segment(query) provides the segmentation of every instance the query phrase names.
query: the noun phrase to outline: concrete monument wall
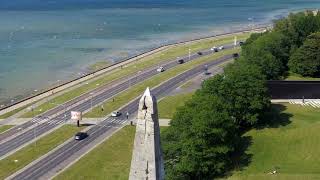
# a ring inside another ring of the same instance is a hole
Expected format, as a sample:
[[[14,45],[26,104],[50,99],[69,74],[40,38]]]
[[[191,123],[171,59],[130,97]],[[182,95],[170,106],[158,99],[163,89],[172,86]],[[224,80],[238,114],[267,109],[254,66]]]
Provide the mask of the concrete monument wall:
[[[136,124],[136,131],[130,172],[129,179],[132,180],[160,180],[164,179],[164,172],[162,155],[160,141],[160,132],[158,115],[157,102],[156,98],[151,95],[149,88],[147,88],[144,94],[141,98],[139,102],[139,106]]]

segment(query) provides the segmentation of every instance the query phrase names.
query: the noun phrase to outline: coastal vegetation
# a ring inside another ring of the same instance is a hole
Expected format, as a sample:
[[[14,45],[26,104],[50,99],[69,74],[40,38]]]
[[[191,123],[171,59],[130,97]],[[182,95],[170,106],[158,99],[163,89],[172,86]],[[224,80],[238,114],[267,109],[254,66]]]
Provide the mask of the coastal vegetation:
[[[99,70],[103,68],[111,65],[111,62],[107,60],[103,60],[105,61],[100,61],[93,64],[88,67],[88,70],[93,72]]]
[[[318,34],[313,34],[317,31],[319,15],[315,15],[311,12],[301,12],[303,13],[292,14],[287,18],[275,22],[274,29],[265,33],[253,34],[242,47],[242,56],[232,64],[225,66],[223,74],[215,76],[205,81],[200,89],[183,106],[178,108],[171,121],[169,126],[164,132],[162,140],[165,163],[166,179],[211,179],[224,176],[234,169],[234,164],[243,162],[246,167],[250,162],[250,158],[245,160],[246,142],[246,133],[256,131],[264,127],[272,127],[276,123],[282,123],[281,111],[275,111],[270,102],[270,98],[267,93],[266,80],[284,79],[289,70],[299,74],[293,67],[293,60],[309,66],[304,68],[309,76],[317,74],[317,64],[304,62],[312,62],[310,58],[318,59]],[[288,138],[288,145],[293,144],[294,138]],[[270,147],[275,155],[279,149]],[[302,56],[307,52],[311,56]],[[302,136],[301,141],[308,137]],[[301,150],[305,151],[302,144]],[[262,173],[266,173],[266,168]],[[267,149],[258,149],[263,151]]]

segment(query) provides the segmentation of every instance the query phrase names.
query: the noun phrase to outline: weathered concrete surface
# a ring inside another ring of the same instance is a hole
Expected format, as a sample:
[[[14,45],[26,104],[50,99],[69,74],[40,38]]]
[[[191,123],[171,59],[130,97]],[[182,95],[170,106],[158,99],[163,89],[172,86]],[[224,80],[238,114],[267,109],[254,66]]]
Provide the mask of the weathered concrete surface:
[[[144,94],[141,98],[139,104],[136,127],[136,131],[130,172],[129,179],[132,180],[160,180],[164,179],[163,175],[164,175],[162,154],[161,150],[160,139],[160,132],[158,114],[157,106],[157,102],[155,97],[151,95],[149,88],[147,88]]]

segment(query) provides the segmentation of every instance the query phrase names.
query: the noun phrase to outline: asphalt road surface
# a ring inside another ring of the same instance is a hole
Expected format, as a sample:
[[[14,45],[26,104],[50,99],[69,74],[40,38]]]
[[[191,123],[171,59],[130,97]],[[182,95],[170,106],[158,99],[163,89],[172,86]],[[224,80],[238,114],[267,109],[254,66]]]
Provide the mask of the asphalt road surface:
[[[41,179],[47,173],[51,170],[58,166],[62,163],[69,157],[83,148],[89,145],[93,141],[103,134],[116,128],[120,128],[122,124],[126,123],[127,119],[126,120],[125,114],[116,118],[109,117],[97,125],[88,130],[87,132],[89,135],[87,138],[81,141],[72,140],[61,147],[36,163],[30,167],[25,169],[14,177],[10,178],[18,180],[31,179]],[[174,89],[180,84],[198,75],[199,74],[204,72],[204,65],[200,65],[175,77],[166,82],[159,86],[151,90],[151,93],[158,98],[168,93]],[[119,110],[121,112],[125,112],[129,111],[130,114],[135,114],[138,108],[138,104],[139,98]],[[210,67],[218,65],[231,59],[233,55],[228,55],[213,61],[207,63],[207,66]]]
[[[16,127],[0,135],[0,158],[4,157],[15,152],[19,148],[26,145],[37,137],[64,123],[69,120],[71,115],[71,111],[79,111],[83,112],[90,109],[91,107],[99,104],[103,102],[121,92],[127,89],[131,86],[143,81],[159,73],[155,70],[159,67],[156,66],[145,70],[135,76],[129,78],[127,77],[117,81],[112,84],[113,85],[108,84],[102,87],[85,94],[77,98],[47,112],[37,117],[30,121]],[[190,56],[181,57],[179,59],[183,58],[185,62],[191,61],[203,56],[204,56],[214,52],[210,50],[202,51],[202,55],[194,54]],[[169,69],[179,65],[176,58],[162,65],[165,69]],[[235,47],[232,45],[225,45],[225,49],[229,49]],[[29,128],[29,129],[21,133],[18,133],[22,130],[29,127]],[[65,107],[72,107],[68,109]],[[58,114],[56,116],[53,114]],[[32,129],[30,127],[34,126]]]

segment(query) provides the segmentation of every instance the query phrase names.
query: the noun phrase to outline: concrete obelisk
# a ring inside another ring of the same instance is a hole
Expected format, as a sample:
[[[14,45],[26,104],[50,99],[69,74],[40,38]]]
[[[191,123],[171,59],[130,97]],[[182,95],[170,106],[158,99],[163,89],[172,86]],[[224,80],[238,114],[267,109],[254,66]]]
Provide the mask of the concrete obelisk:
[[[130,171],[129,180],[160,180],[164,179],[163,161],[162,156],[160,141],[160,132],[158,114],[157,106],[157,102],[155,97],[151,95],[149,88],[147,88],[145,92],[141,98],[139,102],[139,106],[137,118],[136,129],[133,152]]]

